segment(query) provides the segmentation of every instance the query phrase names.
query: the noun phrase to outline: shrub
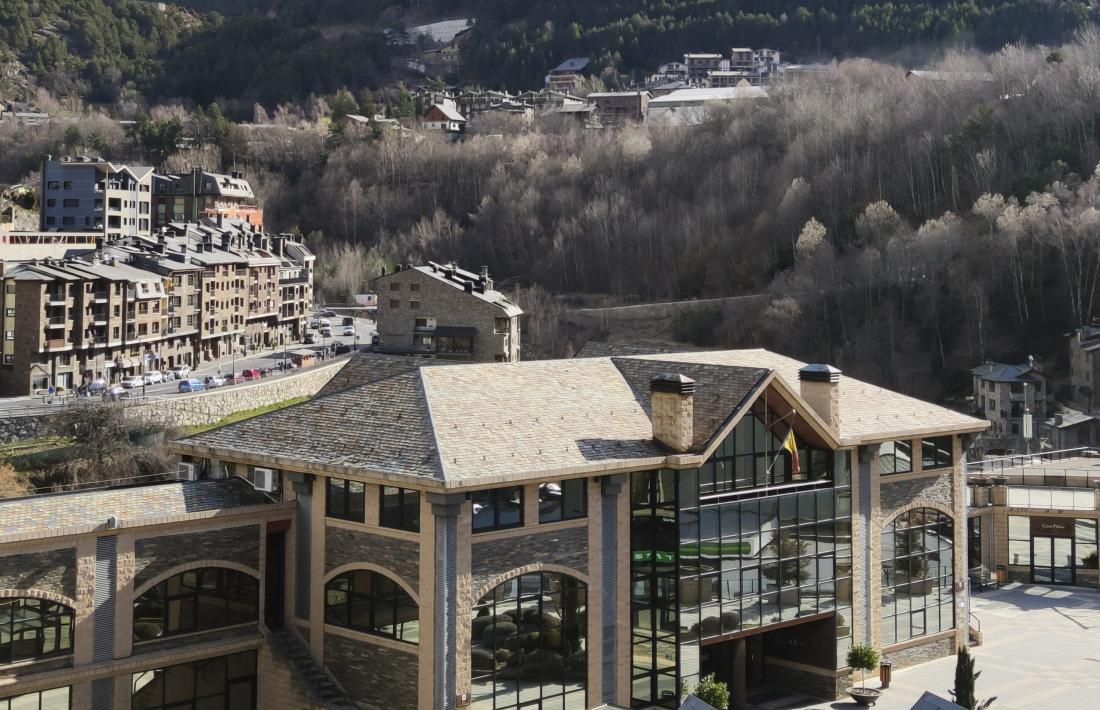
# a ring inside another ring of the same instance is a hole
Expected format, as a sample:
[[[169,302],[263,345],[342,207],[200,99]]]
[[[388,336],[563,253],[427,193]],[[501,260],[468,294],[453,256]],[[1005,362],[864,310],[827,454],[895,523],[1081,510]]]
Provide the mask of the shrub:
[[[879,659],[879,654],[872,646],[863,644],[855,644],[849,650],[847,656],[847,665],[854,670],[860,670],[861,674],[861,684],[865,689],[865,672],[873,669],[878,665]]]
[[[718,680],[714,674],[709,674],[702,677],[695,687],[693,694],[700,699],[718,710],[727,710],[729,703],[730,694],[726,683]]]
[[[498,622],[486,626],[483,633],[483,637],[485,641],[492,641],[496,639],[504,639],[517,633],[517,627],[515,624],[505,621],[496,621]]]

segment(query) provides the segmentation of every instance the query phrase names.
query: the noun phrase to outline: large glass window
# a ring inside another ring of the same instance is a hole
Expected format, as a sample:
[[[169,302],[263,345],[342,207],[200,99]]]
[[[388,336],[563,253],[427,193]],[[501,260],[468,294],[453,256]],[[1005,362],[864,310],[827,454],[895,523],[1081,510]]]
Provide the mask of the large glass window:
[[[330,517],[364,523],[365,507],[365,484],[361,482],[336,478],[326,478],[326,515]]]
[[[70,653],[72,649],[73,611],[68,607],[48,600],[25,598],[0,598],[0,664],[41,658]]]
[[[882,442],[879,446],[879,472],[884,475],[891,474],[912,472],[912,461],[911,442],[907,440]]]
[[[519,486],[476,491],[471,494],[472,506],[472,525],[474,533],[522,526],[523,522],[523,489]]]
[[[258,581],[250,575],[234,570],[213,567],[187,571],[169,578],[145,592],[134,602],[134,640],[141,641],[173,635],[255,622],[258,618]]]
[[[776,484],[829,478],[832,473],[832,452],[808,447],[791,428],[791,415],[780,416],[761,401],[757,401],[710,458],[699,470],[699,493],[703,495]]]
[[[419,491],[387,486],[383,486],[381,490],[380,511],[380,525],[385,527],[417,532],[420,528],[420,496]]]
[[[325,587],[325,623],[418,644],[419,633],[418,607],[409,595],[395,582],[385,575],[367,570],[353,570],[333,578]]]
[[[511,579],[489,592],[474,606],[471,635],[471,658],[474,710],[499,710],[522,707],[558,708],[587,708],[586,687],[587,665],[586,640],[586,586],[576,579],[557,573],[530,573]]]
[[[948,436],[924,439],[921,441],[922,451],[922,468],[925,470],[950,467],[953,463],[953,437]]]
[[[184,708],[198,710],[256,710],[256,652],[248,651],[240,653],[144,671],[132,675],[132,710],[175,710]]]
[[[12,697],[0,698],[0,710],[68,710],[71,706],[71,696],[70,687],[64,687],[24,694]]]
[[[882,595],[882,624],[883,644],[887,645],[954,628],[953,522],[948,515],[929,508],[920,508],[903,513],[885,526],[881,539],[881,555],[883,568]]]
[[[544,483],[539,485],[539,523],[545,523],[582,518],[586,516],[586,479],[573,479],[554,483]]]

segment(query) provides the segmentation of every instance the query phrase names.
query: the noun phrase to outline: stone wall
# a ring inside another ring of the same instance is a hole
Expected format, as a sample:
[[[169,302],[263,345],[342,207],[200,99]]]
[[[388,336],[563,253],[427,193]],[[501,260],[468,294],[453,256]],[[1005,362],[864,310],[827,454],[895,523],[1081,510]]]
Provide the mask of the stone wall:
[[[260,530],[258,524],[208,531],[200,531],[140,539],[135,542],[135,588],[178,565],[205,560],[222,560],[234,562],[255,569],[259,568],[259,540]]]
[[[489,581],[518,567],[537,563],[561,565],[588,575],[588,530],[585,526],[514,536],[478,543],[475,536],[471,554],[472,589],[479,590]]]
[[[21,589],[31,589],[50,592],[72,598],[76,597],[76,554],[74,548],[62,548],[55,550],[11,555],[0,558],[0,588]]]
[[[381,566],[399,576],[419,592],[419,543],[375,534],[365,531],[353,530],[332,526],[327,526],[325,537],[325,573],[346,564],[367,562]]]
[[[270,642],[266,642],[258,649],[257,704],[257,708],[292,708],[300,710],[313,710],[325,707],[313,702],[309,694],[290,665],[271,649]]]
[[[7,444],[17,441],[39,437],[47,434],[48,417],[38,416],[19,416],[17,417],[0,417],[0,443]]]
[[[791,664],[779,659],[765,657],[765,677],[769,685],[777,686],[787,689],[801,692],[816,698],[832,700],[839,699],[843,694],[844,683],[833,674],[827,674],[828,670],[820,673],[801,668],[796,664]]]
[[[901,668],[916,665],[953,654],[955,651],[953,635],[923,644],[895,651],[889,651],[884,654],[885,658],[892,662],[892,669],[895,671]]]
[[[354,640],[326,632],[324,640],[324,655],[326,668],[361,707],[373,710],[417,710],[418,655],[413,645],[408,652],[368,642]]]
[[[880,505],[884,523],[893,517],[893,512],[902,507],[916,501],[937,503],[949,510],[953,509],[952,499],[951,470],[949,469],[939,476],[915,478],[902,481],[891,482],[888,476],[881,476]]]

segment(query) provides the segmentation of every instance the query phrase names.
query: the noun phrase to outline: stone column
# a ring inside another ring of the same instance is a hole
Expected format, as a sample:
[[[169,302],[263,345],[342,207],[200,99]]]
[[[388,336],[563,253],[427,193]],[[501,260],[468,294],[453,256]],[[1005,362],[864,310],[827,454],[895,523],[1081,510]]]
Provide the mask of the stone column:
[[[952,459],[954,463],[951,474],[952,479],[952,516],[954,520],[954,577],[956,622],[955,627],[955,649],[969,645],[969,612],[970,608],[967,582],[969,569],[968,554],[968,515],[965,467],[966,461],[962,437],[956,436],[952,438]]]
[[[746,639],[742,637],[735,640],[733,664],[733,687],[731,691],[731,710],[747,710],[746,655]]]
[[[464,538],[466,550],[466,596],[469,596],[469,536],[459,534],[459,526],[465,509],[465,495],[460,493],[447,494],[427,493],[434,524],[434,537],[433,546],[436,563],[433,590],[433,666],[434,672],[433,707],[442,710],[453,710],[456,705],[456,694],[469,691],[468,687],[458,687],[464,679],[468,684],[469,669],[462,680],[458,668],[458,636],[456,627],[459,623],[459,539]],[[468,627],[464,636],[470,636]]]
[[[309,564],[310,570],[309,593],[310,631],[309,643],[311,654],[318,665],[323,666],[324,642],[324,593],[326,514],[326,488],[319,479],[312,484],[311,507],[310,551]]]

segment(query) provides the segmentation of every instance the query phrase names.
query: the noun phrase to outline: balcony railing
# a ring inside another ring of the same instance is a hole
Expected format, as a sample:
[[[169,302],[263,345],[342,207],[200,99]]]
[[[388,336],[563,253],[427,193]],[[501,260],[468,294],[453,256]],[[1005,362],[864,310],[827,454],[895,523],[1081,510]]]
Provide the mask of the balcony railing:
[[[67,295],[63,292],[47,292],[47,296],[46,299],[48,304],[52,306],[58,306],[65,305],[67,301]]]
[[[91,293],[91,298],[93,302],[100,301],[105,301],[109,300],[110,296],[110,292],[106,291],[96,291]]]
[[[1002,483],[1011,486],[1035,486],[1056,488],[1077,487],[1095,488],[1100,486],[1100,451],[1086,447],[994,458],[967,464],[967,484],[987,486],[993,483]],[[1074,467],[1058,466],[1057,462],[1072,459],[1096,459],[1095,471],[1081,466]]]
[[[49,328],[64,328],[68,321],[67,317],[62,316],[57,317],[51,317],[46,320],[46,326]]]

